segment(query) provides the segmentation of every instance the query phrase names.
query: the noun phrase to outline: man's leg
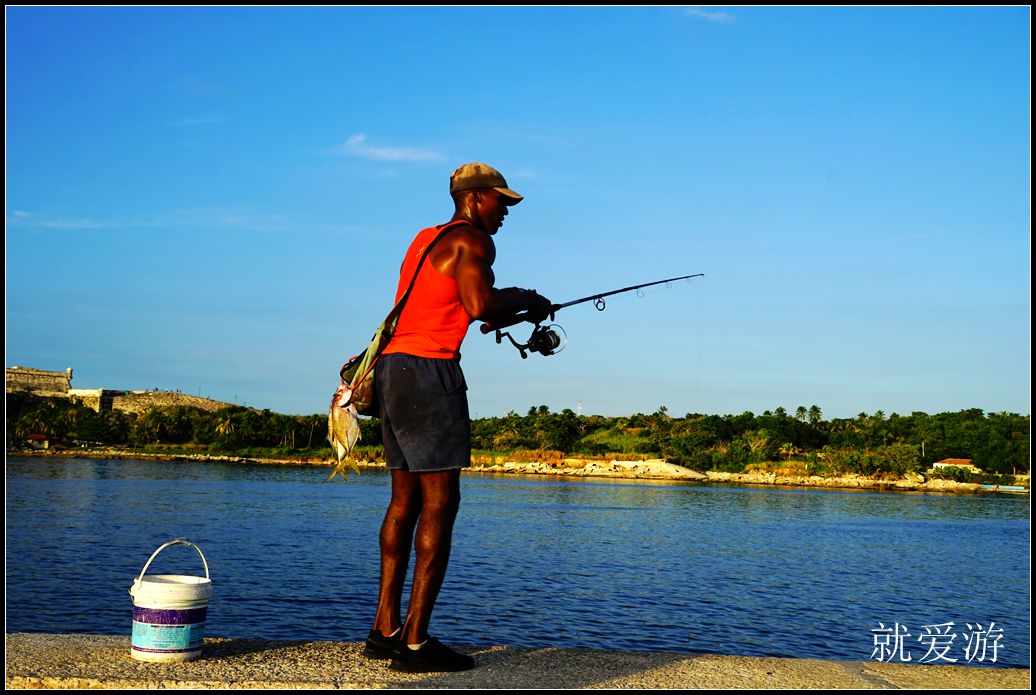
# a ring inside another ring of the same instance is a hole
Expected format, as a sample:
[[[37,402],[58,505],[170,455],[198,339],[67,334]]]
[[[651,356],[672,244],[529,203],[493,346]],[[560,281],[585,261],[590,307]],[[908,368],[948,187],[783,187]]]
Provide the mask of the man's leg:
[[[409,560],[414,530],[422,510],[421,474],[400,470],[391,470],[392,496],[380,531],[381,571],[378,606],[373,628],[386,637],[402,626],[401,615],[401,595]]]
[[[420,478],[421,510],[415,542],[416,560],[412,592],[406,621],[401,638],[401,644],[417,645],[428,639],[427,631],[432,611],[445,575],[451,548],[452,532],[460,502],[460,468],[451,470],[413,474]]]

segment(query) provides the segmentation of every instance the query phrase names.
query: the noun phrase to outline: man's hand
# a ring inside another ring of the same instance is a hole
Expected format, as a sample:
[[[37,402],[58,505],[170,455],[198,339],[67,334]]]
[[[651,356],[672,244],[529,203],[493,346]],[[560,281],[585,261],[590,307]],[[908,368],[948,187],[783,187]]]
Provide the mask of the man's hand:
[[[510,297],[522,296],[529,292],[529,290],[521,288],[515,287],[510,287],[506,288],[500,288],[497,290],[501,293]]]
[[[521,308],[510,315],[520,321],[526,321],[534,323],[539,323],[550,317],[553,321],[554,315],[551,302],[533,290],[515,287],[497,289],[500,294],[517,303]]]
[[[550,301],[533,290],[526,290],[526,297],[528,304],[526,312],[526,321],[537,324],[549,318],[553,321],[554,315],[553,305]]]

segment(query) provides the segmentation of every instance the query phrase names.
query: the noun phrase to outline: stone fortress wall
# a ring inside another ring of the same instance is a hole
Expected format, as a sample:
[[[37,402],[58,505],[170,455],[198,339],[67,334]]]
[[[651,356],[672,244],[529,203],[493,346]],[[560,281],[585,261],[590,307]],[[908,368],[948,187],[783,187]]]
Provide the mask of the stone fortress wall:
[[[114,395],[112,402],[112,409],[120,411],[138,413],[144,412],[152,408],[167,406],[185,406],[199,408],[206,411],[213,412],[232,406],[232,404],[217,401],[202,397],[179,393],[156,391],[131,391],[129,392],[118,392],[122,395]]]
[[[97,412],[113,410],[139,414],[153,408],[178,405],[198,408],[212,412],[232,406],[232,404],[176,392],[154,391],[129,391],[106,389],[72,389],[71,384],[73,370],[69,368],[64,372],[54,372],[18,366],[6,368],[6,392],[26,392],[45,397],[74,398]]]
[[[55,372],[17,366],[6,368],[6,392],[19,391],[28,391],[40,396],[53,397],[68,397],[72,375],[72,369],[68,368],[65,372]]]

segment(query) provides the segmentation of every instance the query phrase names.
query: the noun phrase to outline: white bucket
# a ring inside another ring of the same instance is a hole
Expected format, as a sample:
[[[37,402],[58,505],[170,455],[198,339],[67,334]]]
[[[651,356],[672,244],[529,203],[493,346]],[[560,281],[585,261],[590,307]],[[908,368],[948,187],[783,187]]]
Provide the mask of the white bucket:
[[[129,590],[134,604],[131,645],[131,656],[137,660],[157,662],[189,661],[201,657],[208,600],[212,592],[208,566],[199,547],[185,540],[177,539],[159,547],[152,555]],[[177,575],[158,575],[144,576],[151,563],[161,551],[172,545],[193,546],[200,556],[205,568],[205,577]]]

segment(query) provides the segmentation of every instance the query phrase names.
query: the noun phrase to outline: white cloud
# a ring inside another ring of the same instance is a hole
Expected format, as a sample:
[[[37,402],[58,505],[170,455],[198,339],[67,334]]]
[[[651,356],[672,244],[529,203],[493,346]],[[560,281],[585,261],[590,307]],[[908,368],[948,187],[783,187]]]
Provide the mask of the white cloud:
[[[107,226],[100,222],[86,218],[66,219],[47,217],[21,210],[16,210],[6,221],[7,226],[24,226],[57,229],[94,229]]]
[[[723,12],[714,11],[714,12],[707,11],[697,6],[693,6],[684,9],[686,15],[710,22],[717,23],[727,23],[732,22],[736,19],[733,15]]]
[[[7,218],[6,223],[9,228],[28,228],[62,230],[169,230],[198,229],[297,234],[302,233],[322,232],[339,234],[358,232],[359,228],[340,224],[328,225],[299,220],[287,215],[214,208],[196,208],[157,212],[134,217],[102,219],[61,217],[18,210],[13,211]]]
[[[375,146],[367,143],[367,135],[361,133],[351,136],[345,144],[336,149],[339,153],[377,161],[396,162],[441,161],[446,158],[440,153],[433,150],[416,148]]]
[[[206,209],[187,209],[168,212],[160,212],[136,218],[112,218],[100,220],[88,218],[60,217],[17,210],[7,220],[7,225],[12,226],[68,230],[93,229],[115,229],[204,227],[253,229],[259,226],[266,228],[279,228],[269,222],[256,217],[250,218],[236,213]]]

